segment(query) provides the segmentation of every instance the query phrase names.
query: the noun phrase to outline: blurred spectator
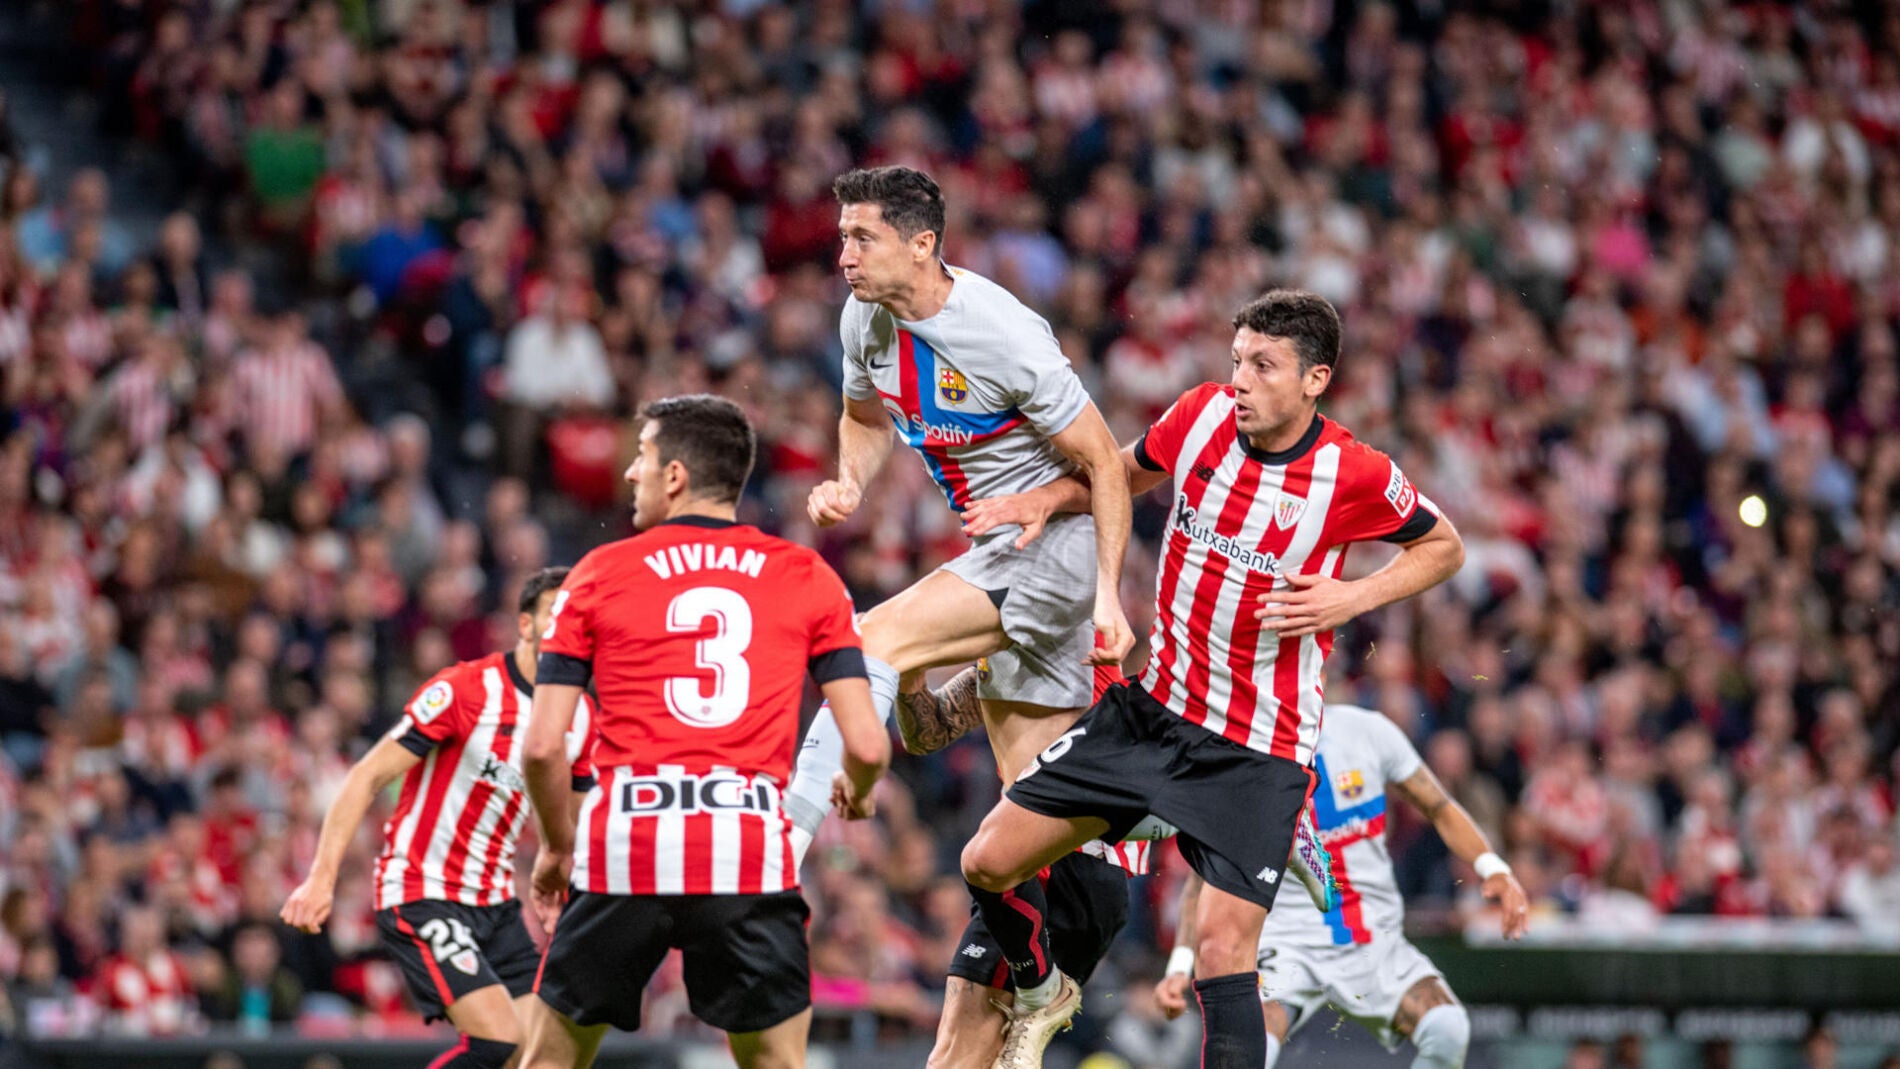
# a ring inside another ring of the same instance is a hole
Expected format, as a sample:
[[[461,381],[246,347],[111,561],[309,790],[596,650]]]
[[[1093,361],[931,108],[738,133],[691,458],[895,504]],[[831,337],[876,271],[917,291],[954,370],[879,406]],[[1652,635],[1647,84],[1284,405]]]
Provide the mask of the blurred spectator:
[[[231,964],[223,978],[221,988],[206,999],[206,1015],[214,1021],[235,1022],[243,1031],[266,1032],[271,1024],[294,1020],[302,997],[302,988],[295,978],[282,964],[282,952],[276,931],[269,924],[251,923],[238,928],[230,950]]]
[[[1151,972],[1134,974],[1122,988],[1120,1009],[1106,1027],[1109,1048],[1124,1059],[1132,1069],[1182,1069],[1196,1062],[1201,1041],[1199,1020],[1191,1012],[1170,1020],[1163,1015],[1154,995],[1154,987],[1159,978]]]
[[[105,1011],[104,1027],[112,1034],[132,1036],[168,1036],[186,1031],[194,1025],[197,1012],[183,961],[167,948],[163,918],[150,906],[131,906],[120,912],[117,951],[104,961],[89,980],[93,995]]]
[[[182,954],[283,892],[329,778],[386,725],[391,704],[439,666],[497,644],[491,613],[526,572],[619,535],[626,417],[654,395],[714,389],[747,405],[762,433],[747,518],[820,547],[867,608],[963,545],[919,465],[892,464],[854,525],[816,533],[800,517],[804,488],[833,467],[839,367],[833,175],[860,163],[928,167],[947,190],[949,260],[1000,279],[1045,316],[1119,437],[1131,441],[1186,383],[1225,376],[1231,309],[1267,285],[1306,284],[1341,302],[1347,350],[1326,411],[1393,455],[1466,531],[1471,557],[1454,583],[1346,628],[1327,695],[1389,712],[1511,860],[1542,911],[1850,918],[1876,932],[1895,913],[1891,858],[1900,709],[1900,76],[1892,15],[1880,4],[1718,10],[1547,4],[1505,14],[1459,6],[1180,5],[1076,21],[1064,5],[636,4],[320,3],[161,5],[147,18],[90,19],[110,4],[43,5],[93,61],[106,125],[177,167],[181,204],[81,168],[60,188],[0,121],[0,872],[48,918],[12,939],[0,978],[16,984],[54,948],[59,976],[93,990],[127,903],[157,903]],[[840,878],[816,880],[813,934],[841,1002],[893,1029],[926,1029],[945,945],[960,925],[954,855],[996,789],[977,742],[899,766],[919,811],[825,839]],[[364,952],[363,887],[374,842],[353,844],[332,929],[284,959],[311,993],[347,992],[366,1016],[401,1020],[398,989]],[[1444,853],[1394,830],[1409,888],[1443,903],[1462,888]],[[1141,625],[1166,501],[1139,504],[1126,601]],[[1135,927],[1152,931],[1177,874],[1154,878]],[[134,237],[130,199],[164,219],[147,248]],[[232,963],[194,950],[191,975],[236,976]]]

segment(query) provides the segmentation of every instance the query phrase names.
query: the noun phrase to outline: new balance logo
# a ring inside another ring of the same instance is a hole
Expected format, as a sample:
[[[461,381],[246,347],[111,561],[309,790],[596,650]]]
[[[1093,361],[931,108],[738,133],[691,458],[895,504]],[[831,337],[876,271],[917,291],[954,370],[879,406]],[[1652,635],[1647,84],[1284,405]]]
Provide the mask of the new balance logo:
[[[1276,884],[1281,875],[1281,871],[1271,866],[1263,868],[1258,874],[1256,878],[1270,885]]]
[[[1211,466],[1204,464],[1196,464],[1191,471],[1191,478],[1202,481],[1209,481],[1216,475],[1216,470]]]
[[[987,948],[978,944],[971,944],[962,948],[960,952],[962,956],[968,957],[972,959],[980,959],[987,955]]]

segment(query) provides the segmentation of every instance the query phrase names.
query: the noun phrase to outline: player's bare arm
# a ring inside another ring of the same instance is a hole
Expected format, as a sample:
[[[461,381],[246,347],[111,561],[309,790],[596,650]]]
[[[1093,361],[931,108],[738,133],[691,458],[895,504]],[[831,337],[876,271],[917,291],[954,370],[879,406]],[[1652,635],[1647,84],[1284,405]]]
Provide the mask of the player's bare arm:
[[[890,758],[889,738],[875,711],[868,682],[860,677],[836,679],[823,685],[821,691],[831,707],[843,744],[843,769],[834,777],[832,803],[846,819],[863,819],[874,815],[875,807],[871,791],[888,766]]]
[[[1016,542],[1017,549],[1025,547],[1037,538],[1050,518],[1059,514],[1092,511],[1092,493],[1090,480],[1079,472],[1030,491],[973,502],[963,513],[963,533],[974,538],[1000,526],[1017,525],[1024,529]],[[1168,473],[1149,470],[1135,460],[1134,447],[1130,445],[1119,450],[1131,498],[1143,495],[1168,480]]]
[[[1445,791],[1433,772],[1422,764],[1412,775],[1391,785],[1391,789],[1428,819],[1455,856],[1479,869],[1483,880],[1481,888],[1484,897],[1499,906],[1502,914],[1503,935],[1511,940],[1522,937],[1528,925],[1528,903],[1526,894],[1512,872],[1494,853],[1485,835],[1462,806]]]
[[[973,666],[960,672],[941,688],[935,690],[925,687],[899,693],[894,715],[906,753],[920,756],[935,753],[982,724],[982,715],[977,690],[979,673]]]
[[[1381,569],[1358,580],[1342,580],[1319,574],[1287,574],[1288,588],[1260,595],[1261,608],[1254,613],[1263,626],[1276,632],[1283,638],[1297,638],[1329,631],[1362,614],[1412,596],[1445,581],[1457,572],[1464,560],[1463,542],[1450,521],[1441,516],[1432,529],[1420,538],[1401,544],[1399,555]]]
[[[330,916],[340,863],[349,843],[355,836],[375,797],[420,762],[421,758],[390,737],[383,738],[351,769],[323,821],[312,869],[307,878],[291,894],[280,912],[282,921],[306,933],[316,933]]]
[[[823,528],[848,520],[861,503],[863,490],[882,468],[893,447],[895,428],[880,401],[847,398],[839,426],[839,473],[836,479],[826,481],[813,488],[808,498],[808,513],[813,522]]]
[[[1119,599],[1120,577],[1131,528],[1132,508],[1128,474],[1113,437],[1096,406],[1091,401],[1069,425],[1051,438],[1052,443],[1089,476],[1090,502],[1096,525],[1097,583],[1093,624],[1097,632],[1096,644],[1089,657],[1090,664],[1118,665],[1134,644],[1134,637]]]
[[[566,738],[583,691],[580,686],[542,682],[535,688],[531,716],[523,748],[523,773],[541,843],[531,882],[531,904],[544,927],[550,931],[565,899],[574,860],[575,839],[574,808],[571,801],[572,767],[566,752]]]

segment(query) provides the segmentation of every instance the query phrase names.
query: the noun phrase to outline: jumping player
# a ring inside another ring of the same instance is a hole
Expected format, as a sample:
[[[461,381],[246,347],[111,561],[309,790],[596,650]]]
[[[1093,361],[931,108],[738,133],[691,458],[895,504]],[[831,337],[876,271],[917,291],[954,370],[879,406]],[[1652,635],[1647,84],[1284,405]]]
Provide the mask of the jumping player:
[[[428,1020],[448,1018],[462,1035],[456,1046],[432,1063],[430,1069],[503,1069],[523,1040],[520,1014],[530,999],[538,955],[514,891],[514,855],[528,805],[522,777],[522,743],[531,714],[540,640],[567,568],[538,571],[525,582],[518,598],[517,642],[512,651],[453,666],[432,678],[407,705],[398,724],[353,767],[324,820],[311,873],[285,903],[279,916],[294,928],[315,933],[331,913],[339,865],[375,797],[400,776],[404,781],[375,872],[375,903],[382,942],[402,968],[417,1006]],[[571,791],[591,789],[592,709],[582,702],[577,715],[552,737]]]
[[[1084,985],[1127,920],[1125,876],[1147,874],[1152,839],[1173,835],[1174,829],[1158,825],[1149,834],[1114,844],[1093,840],[1053,863],[1040,877],[1049,906],[1048,922],[1053,960],[1063,974]],[[948,970],[944,1007],[928,1069],[988,1069],[1000,1054],[1014,998],[1014,985],[998,944],[975,910]],[[895,716],[907,752],[920,755],[936,752],[983,723],[976,690],[986,665],[978,663],[933,691],[913,686],[900,695]],[[1327,872],[1333,867],[1305,819],[1289,866],[1302,880],[1319,910],[1331,909],[1333,885],[1313,871]],[[1097,699],[1124,678],[1118,669],[1097,667],[1094,686]],[[1006,790],[1013,777],[1001,768]]]
[[[1085,983],[1127,921],[1129,910],[1126,876],[1147,873],[1151,842],[1144,840],[1109,844],[1094,840],[1056,861],[1039,876],[1049,907],[1047,919],[1053,957],[1064,974]],[[949,965],[943,1010],[927,1069],[989,1069],[1000,1055],[1014,990],[1002,949],[974,911]],[[934,691],[913,685],[900,694],[894,715],[907,753],[918,755],[936,752],[983,723],[978,692],[984,674],[992,670],[981,661]],[[1118,668],[1096,667],[1093,688],[1097,697],[1123,678]],[[999,763],[998,771],[1006,790],[1017,770]]]
[[[943,263],[944,200],[935,182],[915,169],[888,167],[844,174],[833,185],[841,207],[839,264],[852,293],[841,314],[845,413],[840,422],[839,476],[814,488],[807,505],[814,523],[828,527],[850,518],[899,437],[918,452],[953,509],[961,511],[977,499],[1035,489],[1079,470],[1091,481],[1091,504],[1050,522],[1036,543],[1018,547],[1013,531],[998,528],[978,538],[967,552],[867,613],[862,621],[866,665],[878,714],[888,724],[903,678],[929,667],[988,659],[990,674],[978,687],[999,768],[1019,768],[1064,732],[1091,700],[1090,663],[1118,666],[1134,641],[1117,597],[1132,505],[1115,441],[1044,320],[991,280]],[[839,764],[839,741],[829,713],[822,709],[807,734],[787,802],[801,855],[824,818],[831,780]]]
[[[1318,781],[1312,803],[1319,835],[1331,850],[1342,901],[1328,912],[1283,907],[1270,913],[1259,938],[1258,963],[1267,1029],[1267,1069],[1273,1069],[1284,1041],[1327,1002],[1377,1035],[1390,1051],[1408,1038],[1417,1050],[1412,1069],[1463,1069],[1470,1032],[1469,1018],[1432,962],[1408,942],[1402,933],[1403,907],[1385,840],[1387,788],[1429,819],[1454,854],[1477,869],[1484,897],[1500,905],[1504,936],[1515,939],[1525,931],[1529,909],[1522,887],[1462,806],[1451,798],[1396,724],[1379,714],[1359,707],[1328,704],[1314,764]],[[1193,960],[1192,919],[1201,881],[1191,876],[1168,974],[1155,989],[1157,998],[1168,1017],[1182,1013]]]
[[[1194,982],[1204,1021],[1203,1065],[1209,1069],[1259,1069],[1266,1057],[1254,967],[1259,931],[1276,893],[1313,780],[1310,765],[1321,722],[1323,668],[1335,627],[1364,612],[1417,593],[1453,575],[1462,560],[1462,541],[1392,461],[1316,411],[1339,357],[1340,324],[1332,305],[1311,293],[1273,290],[1236,314],[1231,384],[1205,384],[1186,393],[1123,454],[1136,493],[1173,478],[1175,500],[1160,563],[1152,656],[1140,681],[1116,687],[1026,767],[963,852],[963,868],[990,929],[1005,948],[1019,995],[999,1067],[1037,1067],[1049,1038],[1066,1024],[1080,995],[1051,963],[1041,901],[1020,909],[1003,895],[1036,896],[1024,878],[1091,838],[1119,839],[1149,812],[1178,828],[1182,855],[1208,884],[1198,906],[1196,952],[1205,977]],[[1064,481],[966,517],[979,529],[1087,508],[1090,495],[1078,479]],[[1361,580],[1338,579],[1349,544],[1388,540],[1403,547],[1394,562]]]
[[[727,1032],[738,1066],[801,1069],[810,1021],[809,913],[799,887],[781,795],[797,746],[802,679],[809,672],[835,711],[844,756],[830,796],[848,818],[871,814],[870,791],[889,760],[889,742],[873,711],[850,600],[841,580],[814,552],[734,522],[736,503],[752,466],[756,438],[739,407],[720,398],[690,395],[647,405],[638,456],[626,475],[635,488],[635,535],[589,552],[564,583],[542,640],[541,679],[526,747],[526,779],[545,846],[535,865],[532,893],[537,912],[558,917],[528,1012],[525,1066],[590,1066],[606,1027],[639,1028],[642,990],[670,948],[682,950],[686,989],[695,1016]],[[599,696],[598,784],[587,794],[576,822],[568,819],[561,775],[560,737],[591,679]]]

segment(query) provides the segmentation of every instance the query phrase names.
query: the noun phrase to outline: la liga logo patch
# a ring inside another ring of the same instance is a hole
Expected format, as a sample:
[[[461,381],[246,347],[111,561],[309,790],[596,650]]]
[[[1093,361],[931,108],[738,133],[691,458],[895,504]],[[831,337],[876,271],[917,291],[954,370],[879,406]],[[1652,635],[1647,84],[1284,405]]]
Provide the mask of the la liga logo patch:
[[[951,403],[958,403],[966,399],[968,395],[967,381],[961,373],[952,368],[940,369],[938,376],[938,386],[941,396]]]

